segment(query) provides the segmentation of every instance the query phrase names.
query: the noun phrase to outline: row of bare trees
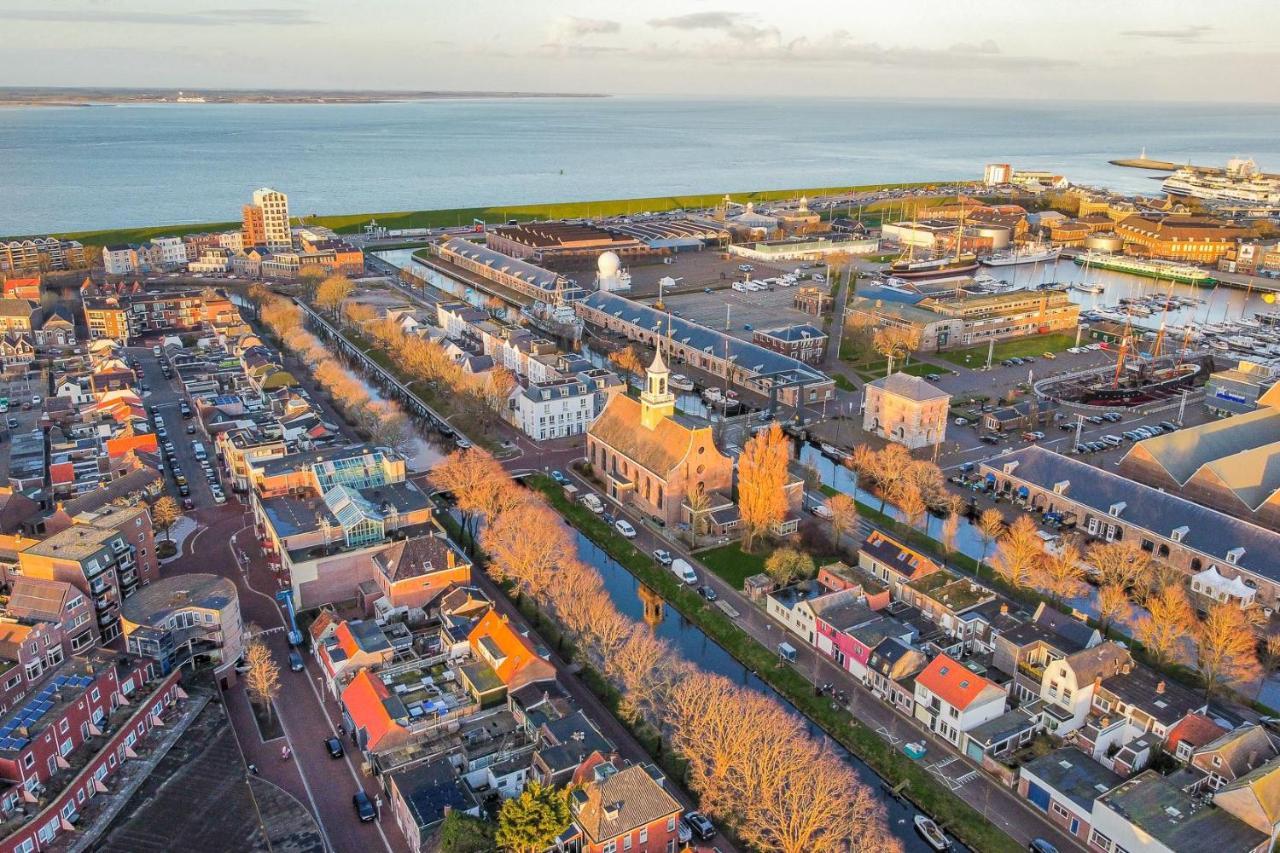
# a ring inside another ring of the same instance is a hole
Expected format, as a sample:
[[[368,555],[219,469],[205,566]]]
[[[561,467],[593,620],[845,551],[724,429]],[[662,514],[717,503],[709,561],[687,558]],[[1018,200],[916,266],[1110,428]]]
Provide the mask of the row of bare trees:
[[[304,327],[305,316],[302,310],[290,300],[259,289],[253,295],[258,299],[260,317],[282,342],[284,346],[310,368],[313,376],[340,408],[366,431],[375,445],[390,447],[399,452],[406,450],[413,437],[411,423],[402,409],[393,401],[373,398],[366,383],[337,360],[326,346]]]
[[[507,581],[560,623],[582,661],[601,672],[621,693],[620,714],[657,729],[689,764],[689,784],[698,793],[707,812],[732,825],[743,840],[757,849],[790,853],[841,853],[900,849],[888,832],[880,805],[852,769],[806,733],[799,721],[776,702],[688,664],[668,643],[617,610],[595,568],[576,558],[574,539],[558,517],[538,496],[513,484],[499,464],[481,450],[469,449],[452,454],[430,473],[434,485],[453,494],[466,527],[488,555],[488,570],[496,580]]]
[[[1116,624],[1129,624],[1133,634],[1159,664],[1182,663],[1196,668],[1209,694],[1259,675],[1258,644],[1254,629],[1262,615],[1256,607],[1243,608],[1231,601],[1210,602],[1202,619],[1189,602],[1183,574],[1128,540],[1096,542],[1083,549],[1071,536],[1063,539],[1054,551],[1047,551],[1034,523],[1026,514],[1007,525],[998,510],[989,509],[979,518],[978,527],[985,544],[994,539],[997,544],[993,565],[1004,580],[1017,589],[1039,589],[1056,602],[1083,594],[1089,575],[1098,587],[1097,601],[1098,617],[1104,632]],[[1280,638],[1266,640],[1267,650],[1280,663]]]
[[[457,401],[466,412],[486,429],[490,428],[518,384],[513,371],[499,365],[479,374],[469,374],[449,354],[441,344],[419,336],[405,333],[399,325],[384,317],[379,317],[375,309],[359,303],[349,302],[342,307],[342,320],[371,339],[412,382],[420,382],[442,391],[448,399]]]
[[[892,443],[877,451],[864,443],[853,448],[850,464],[863,480],[874,486],[880,497],[879,512],[883,513],[886,503],[893,503],[902,511],[908,523],[914,526],[920,523],[928,509],[951,510],[953,501],[946,488],[945,479],[939,467],[930,461],[913,459],[905,446]]]

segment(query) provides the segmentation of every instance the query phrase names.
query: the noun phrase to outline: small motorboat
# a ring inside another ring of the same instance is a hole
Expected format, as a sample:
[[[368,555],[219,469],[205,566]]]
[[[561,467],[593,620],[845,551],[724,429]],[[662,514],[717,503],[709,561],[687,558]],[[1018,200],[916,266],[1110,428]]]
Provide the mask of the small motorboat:
[[[922,814],[914,817],[914,825],[917,832],[932,848],[938,851],[946,851],[951,849],[951,843],[933,820]]]
[[[923,740],[916,742],[910,742],[904,745],[903,750],[906,755],[913,760],[920,760],[925,754],[928,748]]]
[[[672,374],[669,378],[668,384],[671,388],[682,391],[693,391],[695,386],[692,380],[682,374]]]
[[[709,387],[703,390],[702,396],[705,402],[710,403],[716,403],[721,402],[725,399],[723,394],[719,388]]]

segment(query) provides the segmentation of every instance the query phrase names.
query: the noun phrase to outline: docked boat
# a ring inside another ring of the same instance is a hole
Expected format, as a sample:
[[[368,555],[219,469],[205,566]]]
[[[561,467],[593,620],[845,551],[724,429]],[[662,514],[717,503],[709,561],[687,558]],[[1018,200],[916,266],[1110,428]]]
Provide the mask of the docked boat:
[[[891,276],[909,280],[929,279],[971,274],[980,267],[973,253],[963,253],[956,256],[948,256],[917,260],[909,258],[901,258],[890,265],[888,271]]]
[[[916,815],[914,819],[914,825],[917,832],[935,851],[948,851],[951,847],[951,843],[933,820],[924,815]]]
[[[1100,294],[1105,292],[1105,286],[1099,283],[1081,283],[1072,283],[1071,288],[1078,291],[1095,294]]]
[[[1061,247],[1053,246],[1042,243],[1034,243],[1023,247],[1019,247],[995,253],[980,260],[981,264],[988,266],[995,267],[1052,261],[1056,260],[1061,252]]]
[[[1075,263],[1091,267],[1196,285],[1213,285],[1216,280],[1205,270],[1185,264],[1169,261],[1139,258],[1102,252],[1091,251],[1073,258]]]
[[[710,403],[720,403],[724,402],[725,398],[721,390],[715,387],[708,387],[702,392],[702,396],[705,402]]]
[[[695,387],[693,382],[687,377],[682,374],[672,374],[668,380],[668,384],[672,389],[689,392],[693,391]]]

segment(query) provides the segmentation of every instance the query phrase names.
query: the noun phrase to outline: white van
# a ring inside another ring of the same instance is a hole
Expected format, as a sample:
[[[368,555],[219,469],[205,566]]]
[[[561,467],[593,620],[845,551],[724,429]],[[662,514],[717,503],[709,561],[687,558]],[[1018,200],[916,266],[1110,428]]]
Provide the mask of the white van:
[[[193,442],[192,445],[195,457],[199,460],[204,460],[207,455],[203,444],[199,442]]]
[[[604,510],[603,504],[600,498],[594,493],[586,493],[581,498],[581,504],[594,514],[602,514]]]
[[[677,558],[673,560],[669,568],[682,582],[691,585],[698,585],[698,577],[691,565],[682,559]]]

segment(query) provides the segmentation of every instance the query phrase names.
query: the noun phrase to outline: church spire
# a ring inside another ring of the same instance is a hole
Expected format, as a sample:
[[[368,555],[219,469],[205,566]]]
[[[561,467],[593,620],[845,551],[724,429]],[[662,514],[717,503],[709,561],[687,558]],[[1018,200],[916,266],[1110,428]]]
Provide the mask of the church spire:
[[[652,430],[664,419],[673,416],[675,399],[669,388],[669,371],[658,348],[651,364],[647,370],[645,388],[641,395],[641,423],[646,428]]]

